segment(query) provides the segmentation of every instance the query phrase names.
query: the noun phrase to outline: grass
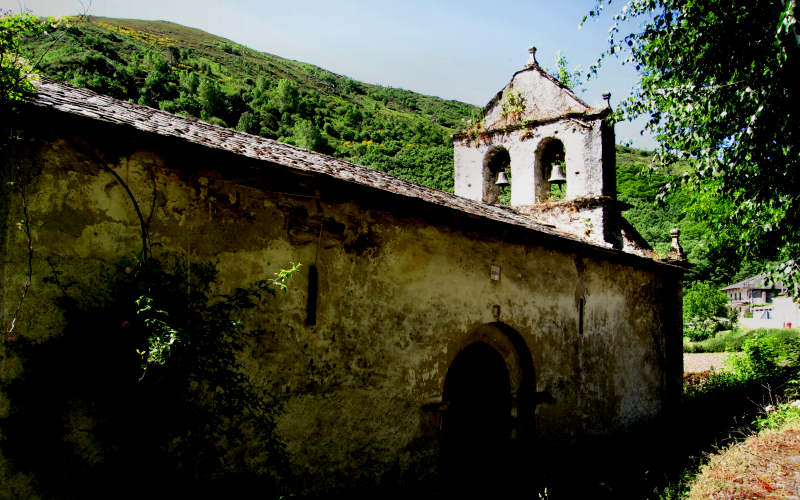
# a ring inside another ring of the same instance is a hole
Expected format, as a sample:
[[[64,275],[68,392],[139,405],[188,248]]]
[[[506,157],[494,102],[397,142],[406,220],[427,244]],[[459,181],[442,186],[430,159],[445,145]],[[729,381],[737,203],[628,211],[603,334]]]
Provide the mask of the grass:
[[[698,458],[705,456],[702,467],[686,470],[693,479],[684,475],[680,495],[664,495],[660,498],[782,498],[798,493],[800,464],[795,462],[800,453],[800,406],[797,402],[800,370],[798,358],[798,332],[794,330],[763,330],[721,332],[716,340],[741,348],[726,371],[707,373],[685,378],[683,412],[686,432],[692,441],[709,433],[696,434],[696,430],[705,428],[710,420],[721,418],[720,423],[724,423],[725,415],[736,417],[728,428],[727,435],[715,441],[706,441],[709,445]]]
[[[719,498],[783,498],[798,494],[800,466],[796,459],[800,452],[800,409],[790,404],[786,404],[774,411],[761,421],[762,431],[741,442],[733,445],[716,455],[705,465],[701,467],[700,472],[691,485],[687,498],[692,499]]]
[[[683,349],[685,353],[737,352],[741,351],[743,343],[748,339],[758,336],[765,337],[772,337],[781,341],[800,336],[800,330],[796,329],[756,329],[750,330],[737,328],[732,330],[721,331],[717,333],[712,337],[703,341],[695,342],[689,341],[686,337],[684,340]]]

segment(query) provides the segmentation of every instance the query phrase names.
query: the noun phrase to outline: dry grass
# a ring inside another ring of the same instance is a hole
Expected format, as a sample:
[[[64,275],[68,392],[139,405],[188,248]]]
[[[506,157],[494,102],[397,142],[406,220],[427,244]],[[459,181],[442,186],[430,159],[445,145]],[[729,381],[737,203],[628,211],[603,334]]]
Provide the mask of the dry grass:
[[[689,492],[688,499],[755,499],[800,498],[800,421],[796,420],[778,430],[766,430],[732,446],[712,459],[708,464],[702,467]]]

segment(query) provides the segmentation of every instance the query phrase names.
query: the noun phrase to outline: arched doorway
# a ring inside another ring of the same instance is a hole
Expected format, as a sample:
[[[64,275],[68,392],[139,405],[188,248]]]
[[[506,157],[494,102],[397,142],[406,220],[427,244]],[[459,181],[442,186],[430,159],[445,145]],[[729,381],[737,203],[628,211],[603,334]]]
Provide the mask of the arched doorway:
[[[445,380],[443,398],[448,404],[442,420],[442,442],[444,457],[449,468],[461,471],[463,475],[493,474],[493,466],[502,462],[510,442],[512,402],[510,378],[503,356],[489,344],[482,342],[474,342],[462,350],[453,361]]]

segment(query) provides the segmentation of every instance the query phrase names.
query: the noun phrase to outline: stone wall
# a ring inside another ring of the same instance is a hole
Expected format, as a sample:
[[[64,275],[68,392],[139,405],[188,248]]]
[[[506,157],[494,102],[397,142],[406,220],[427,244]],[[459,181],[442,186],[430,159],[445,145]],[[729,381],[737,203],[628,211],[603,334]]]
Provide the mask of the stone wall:
[[[17,321],[16,334],[43,341],[58,335],[63,319],[51,305],[59,290],[43,281],[55,269],[79,291],[99,288],[111,265],[141,248],[139,222],[126,191],[102,166],[108,165],[124,180],[150,222],[157,252],[174,251],[195,262],[218,261],[222,291],[269,276],[290,261],[316,267],[319,278],[316,323],[307,327],[307,273],[295,278],[286,294],[268,302],[244,319],[266,333],[247,347],[247,373],[284,402],[277,426],[298,472],[317,479],[316,487],[378,480],[390,471],[400,475],[425,461],[436,448],[446,402],[442,400],[447,371],[459,352],[475,341],[485,342],[502,354],[511,380],[515,435],[541,441],[563,442],[612,431],[659,414],[680,395],[681,316],[678,275],[670,268],[648,260],[485,219],[328,176],[309,173],[83,119],[50,117],[46,126],[31,125],[29,149],[19,154],[37,174],[26,190],[35,251],[33,285]],[[21,214],[20,198],[12,196],[3,214],[6,242],[2,267],[2,317],[5,325],[13,311],[26,275],[24,235],[14,227]],[[15,359],[3,359],[2,377],[7,380],[20,375]],[[0,399],[0,417],[9,414],[9,400]]]

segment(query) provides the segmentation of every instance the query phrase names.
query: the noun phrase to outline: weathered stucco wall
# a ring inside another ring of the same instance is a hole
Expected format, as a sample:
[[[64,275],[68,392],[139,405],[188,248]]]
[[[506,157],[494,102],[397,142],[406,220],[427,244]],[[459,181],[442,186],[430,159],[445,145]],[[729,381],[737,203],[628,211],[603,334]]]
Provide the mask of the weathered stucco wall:
[[[539,152],[545,141],[557,138],[564,146],[566,170],[565,198],[569,200],[601,196],[614,189],[605,187],[604,168],[609,162],[604,162],[602,124],[600,119],[587,123],[572,119],[566,119],[540,126],[531,130],[519,129],[507,132],[499,131],[489,134],[477,143],[471,143],[468,139],[457,141],[454,147],[455,179],[455,194],[479,201],[483,200],[483,184],[496,182],[496,177],[488,178],[485,173],[484,164],[488,151],[500,146],[507,150],[511,159],[511,206],[530,204],[546,200],[549,196],[550,185],[544,173]],[[609,168],[614,168],[612,156]]]
[[[40,137],[24,155],[38,172],[27,193],[35,247],[34,282],[16,326],[19,335],[45,339],[58,334],[62,320],[51,304],[59,291],[42,280],[58,268],[63,281],[75,281],[75,291],[102,286],[102,276],[116,262],[140,249],[139,223],[126,192],[101,165],[112,167],[131,189],[147,217],[152,213],[152,237],[159,251],[175,251],[196,262],[218,260],[221,290],[243,285],[267,276],[291,261],[319,269],[317,324],[306,327],[307,273],[300,273],[286,294],[268,302],[245,319],[267,332],[248,348],[247,374],[285,402],[277,427],[299,472],[341,484],[411,469],[435,446],[443,388],[451,361],[472,341],[503,337],[505,327],[514,331],[530,353],[535,378],[523,381],[541,395],[533,417],[520,413],[540,441],[562,441],[610,431],[656,415],[679,393],[680,375],[680,310],[678,277],[673,271],[638,258],[598,249],[328,177],[306,173],[156,137],[119,129],[66,118],[58,127],[34,131]],[[8,320],[26,275],[23,233],[13,228],[21,210],[19,198],[12,198],[4,220],[9,221],[3,262],[2,317]],[[4,360],[2,377],[18,376],[13,359]],[[518,352],[506,355],[513,376]],[[500,266],[500,280],[491,279],[492,266]],[[8,412],[8,400],[1,399],[0,412]]]
[[[556,81],[537,65],[533,64],[516,73],[509,84],[486,106],[484,118],[474,131],[478,138],[463,133],[454,135],[455,169],[455,194],[479,201],[487,201],[485,185],[495,183],[496,175],[485,169],[487,153],[498,147],[506,149],[511,157],[511,206],[517,206],[543,202],[549,198],[550,186],[542,156],[543,148],[549,141],[556,140],[563,144],[567,200],[605,196],[615,196],[615,160],[613,127],[606,125],[603,120],[610,112],[608,105],[595,109],[584,104],[568,89]]]
[[[518,118],[524,120],[538,121],[556,119],[560,118],[567,114],[578,114],[586,112],[589,107],[578,99],[572,92],[562,85],[557,84],[554,79],[537,65],[529,65],[514,74],[511,81],[504,90],[513,89],[519,93],[526,103],[525,110]],[[488,104],[485,116],[485,122],[488,129],[501,128],[515,122],[509,116],[502,113],[503,110],[498,98]]]

